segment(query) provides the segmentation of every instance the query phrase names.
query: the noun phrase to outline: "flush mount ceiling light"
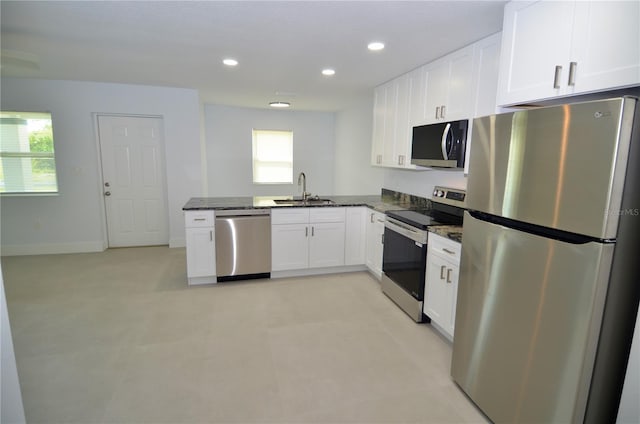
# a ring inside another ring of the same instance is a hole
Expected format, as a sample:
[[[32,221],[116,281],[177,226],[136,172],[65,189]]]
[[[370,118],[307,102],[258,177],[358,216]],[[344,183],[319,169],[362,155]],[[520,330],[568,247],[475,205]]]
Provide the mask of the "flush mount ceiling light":
[[[368,44],[367,48],[372,51],[378,51],[384,49],[385,46],[384,43],[380,42],[372,42]]]
[[[224,65],[232,67],[238,65],[238,61],[234,59],[230,58],[227,58],[223,60],[223,63]]]
[[[331,76],[335,74],[335,70],[330,68],[327,68],[322,70],[322,74],[326,76]]]
[[[290,103],[288,102],[279,101],[269,102],[269,106],[276,108],[286,108],[290,107]]]

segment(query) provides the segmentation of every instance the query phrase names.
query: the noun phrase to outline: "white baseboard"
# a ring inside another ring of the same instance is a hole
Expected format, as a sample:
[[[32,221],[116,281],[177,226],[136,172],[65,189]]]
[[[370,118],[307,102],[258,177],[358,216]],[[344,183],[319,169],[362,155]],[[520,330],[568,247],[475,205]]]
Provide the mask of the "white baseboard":
[[[324,274],[343,273],[365,271],[367,270],[366,266],[362,265],[353,265],[349,266],[345,266],[322,268],[311,268],[294,270],[280,271],[271,271],[271,278],[284,278],[304,276],[322,275]]]
[[[0,246],[0,256],[14,256],[33,255],[56,254],[81,253],[96,252],[101,252],[107,249],[106,241],[96,241],[94,242],[60,243],[40,243],[20,245],[4,245]]]

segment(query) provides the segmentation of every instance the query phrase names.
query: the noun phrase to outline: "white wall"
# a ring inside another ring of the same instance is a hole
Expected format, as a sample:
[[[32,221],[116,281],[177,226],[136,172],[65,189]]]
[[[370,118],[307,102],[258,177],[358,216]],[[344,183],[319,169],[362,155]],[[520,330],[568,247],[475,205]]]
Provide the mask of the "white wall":
[[[1,352],[0,371],[0,422],[8,424],[11,423],[25,423],[25,418],[24,411],[20,388],[9,320],[5,295],[1,266],[0,267],[0,348]]]
[[[184,222],[181,208],[191,196],[202,196],[200,150],[200,115],[198,94],[195,90],[105,83],[2,78],[1,104],[4,110],[51,111],[53,118],[59,196],[45,196],[2,197],[0,201],[2,255],[99,251],[106,246],[105,223],[98,150],[92,113],[134,114],[162,116],[164,122],[170,233],[170,245],[175,246],[184,245]]]
[[[359,195],[380,194],[383,182],[384,172],[383,168],[375,167],[370,164],[373,120],[373,91],[368,95],[356,100],[348,107],[336,114],[336,139],[335,162],[335,177],[333,194],[342,195]]]
[[[311,112],[272,110],[235,107],[211,104],[206,104],[204,113],[205,119],[205,127],[207,174],[207,196],[223,196],[300,195],[302,189],[297,186],[297,177],[300,172],[304,172],[307,178],[307,191],[313,194],[326,195],[333,194],[334,170],[335,114],[324,112]],[[292,184],[254,185],[252,181],[252,129],[292,130],[294,139],[294,175]]]

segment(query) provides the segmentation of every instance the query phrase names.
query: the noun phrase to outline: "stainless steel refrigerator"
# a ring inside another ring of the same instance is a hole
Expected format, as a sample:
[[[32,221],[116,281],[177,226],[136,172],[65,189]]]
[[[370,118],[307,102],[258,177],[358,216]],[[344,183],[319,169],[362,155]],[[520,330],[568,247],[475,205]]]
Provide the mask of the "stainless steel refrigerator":
[[[640,295],[640,112],[635,98],[628,97],[518,111],[474,119],[463,232],[462,251],[451,374],[455,381],[491,420],[497,423],[542,423],[615,422]]]

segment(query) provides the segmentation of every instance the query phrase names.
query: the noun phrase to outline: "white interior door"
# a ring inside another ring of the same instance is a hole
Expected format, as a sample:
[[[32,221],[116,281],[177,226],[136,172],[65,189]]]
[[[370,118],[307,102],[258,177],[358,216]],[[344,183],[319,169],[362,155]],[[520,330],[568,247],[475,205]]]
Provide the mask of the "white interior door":
[[[168,244],[168,215],[166,195],[165,162],[164,158],[163,123],[161,118],[152,117],[114,116],[98,115],[98,129],[101,154],[108,237],[108,247],[156,245]]]

